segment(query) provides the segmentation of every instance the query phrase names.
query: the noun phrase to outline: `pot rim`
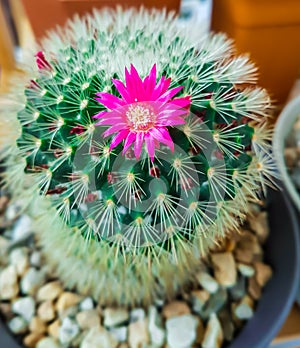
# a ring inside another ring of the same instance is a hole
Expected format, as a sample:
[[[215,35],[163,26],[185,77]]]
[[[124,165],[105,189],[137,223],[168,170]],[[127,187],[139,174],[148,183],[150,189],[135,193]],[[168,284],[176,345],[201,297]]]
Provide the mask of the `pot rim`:
[[[300,195],[297,191],[295,186],[289,174],[285,163],[284,152],[285,146],[285,142],[291,131],[294,124],[296,120],[300,115],[300,95],[288,103],[284,108],[278,118],[275,127],[273,141],[273,153],[277,164],[277,168],[281,177],[281,179],[288,193],[292,199],[299,212],[300,210]]]

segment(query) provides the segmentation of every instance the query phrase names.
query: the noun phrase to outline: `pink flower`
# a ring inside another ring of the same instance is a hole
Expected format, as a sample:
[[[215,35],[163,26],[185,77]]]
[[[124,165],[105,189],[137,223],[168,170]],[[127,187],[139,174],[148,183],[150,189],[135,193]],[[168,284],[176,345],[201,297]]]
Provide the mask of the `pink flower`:
[[[52,69],[50,64],[49,63],[46,59],[44,53],[41,51],[40,51],[35,54],[36,59],[36,63],[38,67],[39,70],[47,69],[50,70]]]
[[[140,158],[144,143],[152,161],[154,160],[155,152],[155,148],[158,148],[160,142],[166,145],[174,152],[174,143],[167,128],[185,123],[184,117],[188,114],[191,101],[189,96],[180,98],[173,98],[177,93],[183,89],[183,85],[170,89],[171,79],[162,76],[157,84],[156,65],[153,66],[149,74],[142,80],[134,66],[132,64],[130,70],[125,69],[125,74],[126,86],[122,81],[115,79],[111,80],[122,98],[105,92],[101,92],[96,94],[98,98],[94,98],[106,107],[110,111],[102,111],[93,117],[101,120],[95,125],[111,126],[103,133],[104,137],[115,135],[111,142],[110,149],[114,148],[124,140],[123,155],[133,143],[135,157]]]

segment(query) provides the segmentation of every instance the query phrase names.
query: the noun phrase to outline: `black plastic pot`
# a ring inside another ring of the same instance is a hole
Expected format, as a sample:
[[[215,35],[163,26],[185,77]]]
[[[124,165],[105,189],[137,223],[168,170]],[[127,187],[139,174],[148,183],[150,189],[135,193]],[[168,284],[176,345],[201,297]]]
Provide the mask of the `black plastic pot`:
[[[284,322],[290,310],[294,300],[299,281],[299,266],[300,262],[299,251],[299,228],[295,212],[285,193],[273,191],[269,193],[268,206],[269,218],[271,233],[267,243],[265,252],[266,260],[272,267],[274,271],[273,277],[265,288],[256,310],[255,315],[246,325],[230,346],[230,348],[267,348]],[[0,348],[20,348],[20,346],[8,332],[6,328],[0,320]]]
[[[285,193],[269,191],[268,203],[269,221],[271,233],[266,245],[265,254],[266,262],[272,266],[274,272],[272,278],[267,285],[258,304],[254,317],[248,322],[239,335],[231,344],[229,348],[267,348],[283,324],[294,302],[299,282],[299,265],[300,261],[299,252],[300,248],[299,239],[299,228],[296,213],[290,201]]]

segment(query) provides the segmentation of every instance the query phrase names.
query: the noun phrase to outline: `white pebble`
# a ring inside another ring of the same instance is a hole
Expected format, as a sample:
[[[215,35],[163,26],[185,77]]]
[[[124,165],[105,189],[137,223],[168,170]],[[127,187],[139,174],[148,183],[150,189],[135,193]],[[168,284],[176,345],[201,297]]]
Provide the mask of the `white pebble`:
[[[194,342],[196,338],[197,334],[196,330],[198,325],[198,319],[191,315],[182,315],[184,316],[175,317],[171,318],[166,321],[167,337],[167,341],[170,348],[189,348]]]
[[[62,344],[67,344],[74,340],[79,333],[80,331],[79,327],[76,322],[68,317],[67,317],[63,319],[62,324],[59,330],[59,339]]]
[[[27,330],[27,323],[23,317],[16,316],[18,317],[14,317],[8,324],[8,326],[13,333],[18,334],[25,333]]]
[[[112,327],[117,326],[129,320],[129,314],[127,310],[126,309],[118,308],[106,308],[104,311],[104,326],[108,327]]]
[[[130,322],[134,322],[137,321],[142,320],[146,317],[144,309],[140,308],[135,308],[137,309],[133,309],[130,313]]]
[[[216,293],[219,287],[219,286],[217,282],[212,276],[207,273],[202,272],[197,275],[197,277],[198,281],[201,286],[210,293]]]
[[[2,271],[0,275],[0,299],[8,300],[13,298],[18,294],[19,290],[17,274],[15,267],[12,265],[2,270]]]
[[[94,304],[92,298],[89,297],[85,298],[81,303],[80,301],[79,307],[81,311],[94,309]]]
[[[128,328],[127,326],[123,326],[121,327],[113,328],[109,330],[110,333],[115,340],[119,342],[125,342],[127,339]]]
[[[162,319],[159,314],[155,306],[151,306],[150,308],[149,306],[149,311],[148,316],[149,314],[148,327],[149,331],[151,340],[152,343],[157,346],[160,347],[164,344],[165,338],[165,332],[163,328],[162,321]]]
[[[38,251],[34,251],[30,256],[30,263],[32,266],[39,267],[41,266],[41,253]]]
[[[60,346],[56,341],[54,338],[48,337],[44,337],[46,338],[41,339],[37,344],[36,348],[60,348]]]
[[[24,214],[17,220],[12,231],[12,238],[14,241],[18,241],[23,239],[25,238],[32,233],[31,220],[31,218],[27,215]]]
[[[12,305],[12,311],[15,313],[21,315],[28,323],[32,319],[35,313],[35,302],[33,298],[31,297],[24,297],[16,300]]]
[[[24,294],[34,294],[39,287],[45,282],[45,275],[42,271],[38,271],[38,270],[34,268],[30,268],[25,274],[22,279],[21,282],[21,289]]]
[[[28,249],[26,248],[17,248],[12,250],[9,256],[10,260],[10,263],[15,266],[18,275],[23,275],[29,267],[29,262]]]

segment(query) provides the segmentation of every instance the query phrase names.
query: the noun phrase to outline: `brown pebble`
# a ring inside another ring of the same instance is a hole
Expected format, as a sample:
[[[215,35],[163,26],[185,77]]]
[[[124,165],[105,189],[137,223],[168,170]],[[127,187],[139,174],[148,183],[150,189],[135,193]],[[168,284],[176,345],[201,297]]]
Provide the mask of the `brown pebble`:
[[[56,299],[63,291],[63,289],[60,282],[58,281],[54,281],[44,285],[38,290],[37,295],[37,300],[40,301],[44,301],[48,300],[52,301]]]
[[[38,316],[45,322],[48,322],[54,319],[55,317],[55,310],[52,301],[43,301],[39,306],[37,312]]]
[[[256,235],[255,236],[252,232],[245,230],[244,230],[240,236],[241,237],[237,244],[237,246],[234,251],[235,257],[237,261],[248,264],[252,263],[255,256],[256,255],[262,255],[263,252]]]
[[[77,294],[70,292],[65,292],[61,294],[56,304],[56,308],[59,313],[63,313],[67,308],[72,307],[78,304],[82,299],[82,297]]]
[[[150,340],[148,328],[148,321],[147,319],[143,319],[129,324],[128,329],[128,342],[130,347],[133,348],[138,348],[143,347],[143,346],[148,344]]]
[[[7,321],[8,321],[14,317],[15,315],[12,311],[12,307],[10,303],[0,303],[0,311],[3,316],[4,316]]]
[[[297,152],[295,148],[289,147],[291,148],[285,148],[284,151],[284,155],[286,166],[290,169],[294,167],[295,167],[297,160]]]
[[[43,320],[39,317],[36,316],[31,319],[29,326],[30,331],[35,333],[38,334],[42,334],[46,332],[46,326]]]
[[[251,229],[254,231],[257,236],[260,243],[264,243],[269,235],[269,230],[268,213],[265,211],[261,212],[256,216],[254,217],[249,217],[248,221]]]
[[[214,269],[214,274],[215,278],[218,282],[220,284],[226,287],[231,287],[236,283],[237,275],[237,271],[234,258],[231,252],[227,252],[223,253],[216,253],[211,255],[211,259]]]
[[[256,279],[258,283],[261,287],[264,287],[271,277],[272,275],[272,270],[270,266],[261,262],[255,262],[254,265],[256,272]]]
[[[54,338],[58,338],[59,336],[59,329],[61,324],[59,319],[56,320],[48,326],[48,334]]]
[[[174,301],[164,306],[162,313],[164,318],[168,319],[174,317],[192,313],[189,307],[185,302],[181,301]]]
[[[9,200],[10,199],[6,196],[1,196],[0,199],[0,214],[2,214],[5,210],[8,204]]]
[[[248,283],[248,292],[251,297],[255,300],[259,300],[261,296],[261,288],[257,282],[257,281],[254,275],[253,277],[249,278]]]
[[[23,339],[23,343],[26,347],[31,348],[36,348],[37,343],[43,338],[44,338],[43,334],[33,332],[29,334]]]
[[[204,337],[205,331],[205,329],[202,321],[199,316],[198,318],[197,316],[198,322],[197,330],[196,343],[200,345],[202,342]]]

